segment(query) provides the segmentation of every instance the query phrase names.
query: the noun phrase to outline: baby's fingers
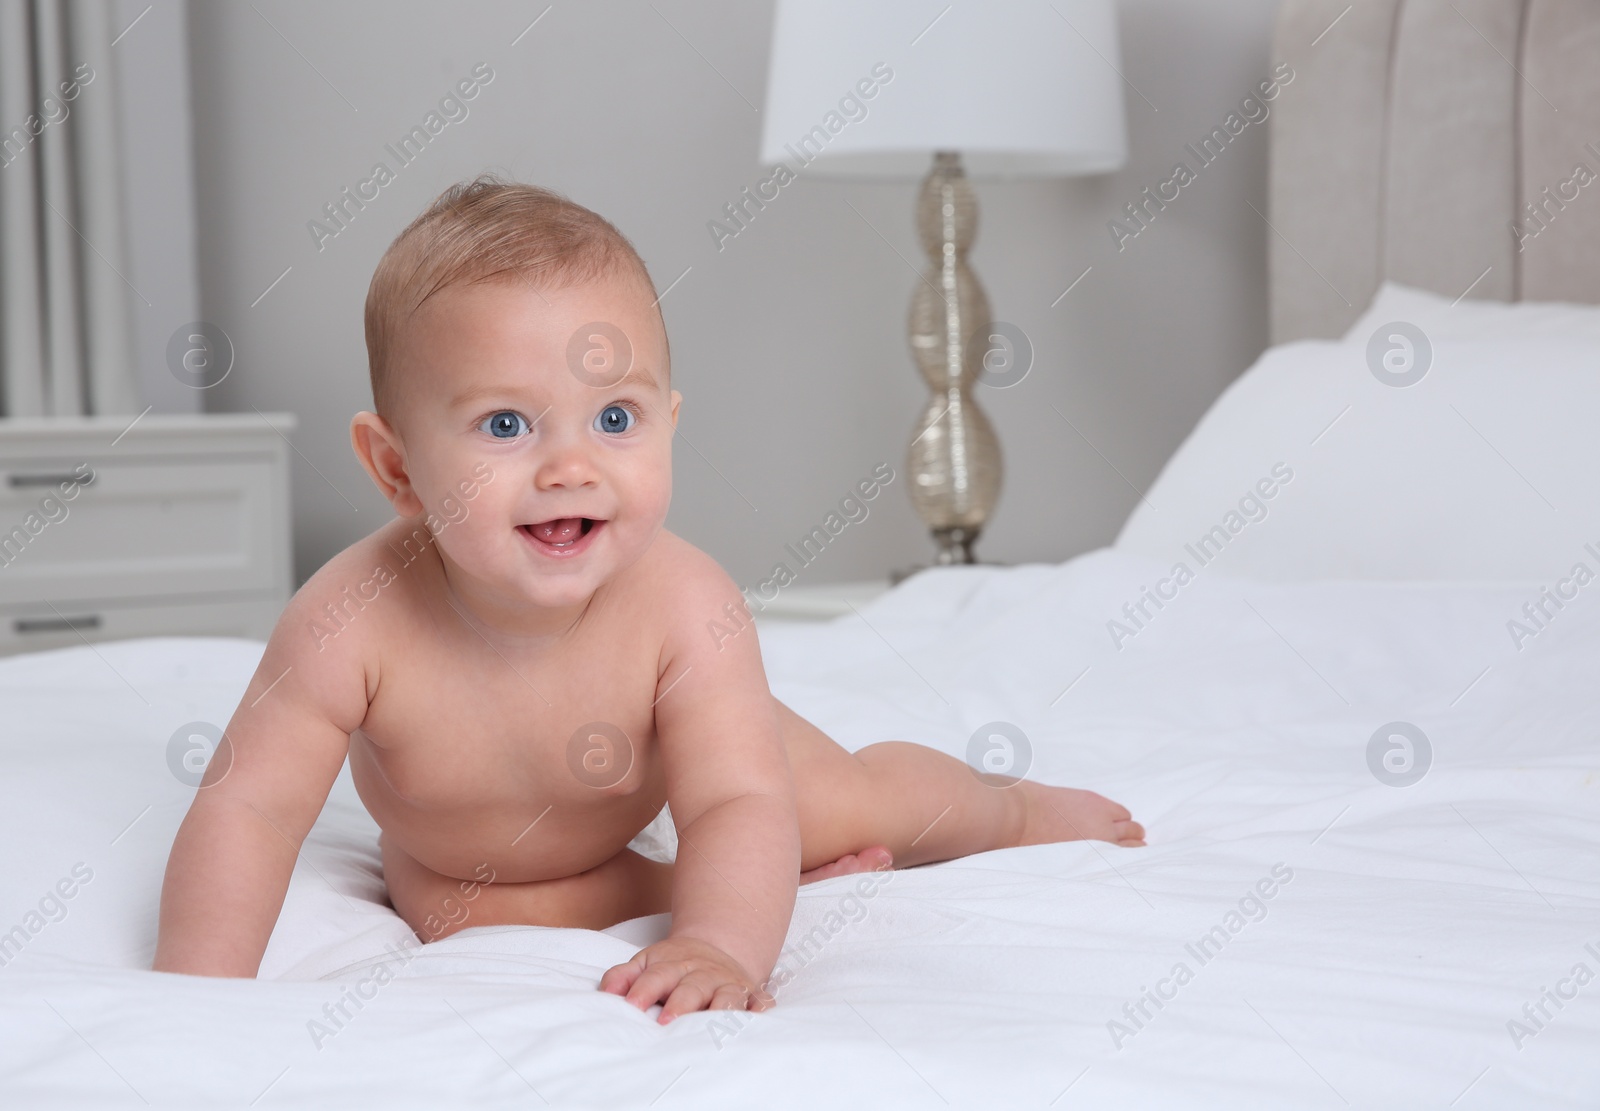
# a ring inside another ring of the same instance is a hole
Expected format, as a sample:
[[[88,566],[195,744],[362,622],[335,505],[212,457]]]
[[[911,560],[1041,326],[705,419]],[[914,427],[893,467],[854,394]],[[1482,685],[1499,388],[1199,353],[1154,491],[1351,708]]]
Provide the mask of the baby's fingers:
[[[744,1009],[744,995],[741,988],[730,984],[719,984],[710,977],[702,974],[684,977],[671,992],[662,1009],[658,1022],[664,1024],[683,1014],[704,1010],[717,995],[727,992],[736,1002],[736,1009]]]
[[[611,968],[603,974],[599,987],[603,991],[620,995],[626,995],[636,982],[646,966],[643,950],[631,960]]]
[[[626,992],[626,1001],[646,1011],[651,1005],[666,1000],[685,977],[688,968],[680,962],[667,962],[659,964],[652,964],[641,973]]]
[[[756,997],[762,994],[734,984],[725,984],[714,991],[706,1010],[758,1010],[763,1009],[757,1001]]]

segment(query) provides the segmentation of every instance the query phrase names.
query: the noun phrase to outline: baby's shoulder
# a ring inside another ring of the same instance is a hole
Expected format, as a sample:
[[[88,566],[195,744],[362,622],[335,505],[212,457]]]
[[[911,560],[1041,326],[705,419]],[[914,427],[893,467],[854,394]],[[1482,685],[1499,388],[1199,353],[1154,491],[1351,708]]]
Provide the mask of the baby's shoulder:
[[[379,646],[387,636],[394,640],[393,623],[407,607],[393,597],[405,593],[401,563],[390,543],[405,534],[396,532],[398,520],[357,541],[331,558],[299,588],[282,611],[265,648],[258,675],[294,678],[278,687],[279,701],[298,698],[303,706],[348,732],[362,723],[379,678]]]
[[[703,628],[708,622],[744,614],[744,602],[741,590],[716,560],[684,539],[663,529],[636,566],[633,587],[648,599],[653,610],[662,617],[664,638],[670,641],[676,636]]]
[[[323,564],[293,595],[273,633],[273,640],[286,640],[298,655],[306,652],[319,657],[358,655],[360,644],[378,634],[386,612],[401,608],[397,600],[375,606],[383,596],[404,594],[405,551],[395,545],[406,538],[406,522],[397,519],[346,547]]]
[[[638,586],[664,597],[678,598],[707,591],[724,593],[730,590],[737,596],[740,592],[731,578],[715,559],[686,540],[662,528],[638,566]]]

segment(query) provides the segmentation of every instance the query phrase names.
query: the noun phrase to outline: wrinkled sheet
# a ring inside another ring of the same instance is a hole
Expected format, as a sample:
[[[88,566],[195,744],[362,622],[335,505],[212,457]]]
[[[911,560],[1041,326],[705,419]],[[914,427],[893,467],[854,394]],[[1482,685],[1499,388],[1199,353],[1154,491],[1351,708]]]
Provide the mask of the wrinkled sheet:
[[[1012,767],[1038,781],[1091,787],[1128,804],[1149,829],[1148,849],[1069,843],[1003,850],[882,876],[864,892],[847,876],[801,890],[777,1008],[759,1015],[691,1015],[666,1026],[595,989],[599,973],[665,930],[665,915],[602,932],[479,926],[420,948],[384,901],[374,827],[343,774],[303,851],[259,980],[220,980],[151,973],[160,882],[172,838],[193,793],[169,762],[169,738],[191,721],[226,722],[260,655],[259,643],[208,639],[146,639],[0,661],[0,930],[13,930],[0,973],[0,1106],[217,1106],[904,1107],[1597,1107],[1600,1099],[1600,823],[1600,612],[1586,591],[1520,642],[1507,628],[1539,585],[1254,584],[1201,569],[1158,608],[1139,598],[1169,571],[1164,564],[1103,550],[1060,565],[934,569],[838,622],[760,629],[773,691],[848,747],[906,738],[981,760],[997,720],[1022,731]],[[1397,721],[1427,739],[1406,749],[1381,727]]]

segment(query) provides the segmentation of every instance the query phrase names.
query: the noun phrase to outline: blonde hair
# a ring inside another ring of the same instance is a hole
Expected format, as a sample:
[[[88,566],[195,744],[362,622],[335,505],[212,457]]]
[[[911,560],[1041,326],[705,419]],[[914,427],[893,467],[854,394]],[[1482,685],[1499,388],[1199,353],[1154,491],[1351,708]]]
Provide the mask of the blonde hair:
[[[605,218],[551,190],[483,175],[451,186],[395,238],[376,267],[365,302],[365,334],[375,412],[386,416],[392,410],[397,392],[388,372],[393,343],[407,320],[434,294],[453,285],[517,281],[552,288],[585,283],[618,272],[635,274],[648,290],[655,291],[646,266],[628,239]]]

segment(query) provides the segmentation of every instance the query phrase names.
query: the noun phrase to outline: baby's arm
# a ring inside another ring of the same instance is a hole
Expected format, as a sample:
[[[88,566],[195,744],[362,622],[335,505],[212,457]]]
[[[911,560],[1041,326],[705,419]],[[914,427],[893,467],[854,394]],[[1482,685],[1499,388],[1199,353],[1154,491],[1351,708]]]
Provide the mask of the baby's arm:
[[[737,588],[713,561],[696,553],[705,562],[674,584],[675,618],[662,654],[656,726],[679,843],[674,869],[671,936],[607,972],[600,985],[643,1008],[665,999],[660,1021],[701,1009],[763,1009],[770,1001],[762,988],[776,961],[792,916],[799,876],[800,842],[793,786],[774,701],[766,682],[756,638]],[[737,636],[718,635],[710,626],[732,629],[725,605],[731,603],[747,627]]]
[[[344,761],[350,734],[364,719],[367,706],[365,678],[355,635],[323,639],[324,651],[311,629],[321,573],[294,598],[276,626],[260,664],[229,724],[174,841],[163,885],[154,971],[254,978],[279,913],[301,843],[314,822]]]

